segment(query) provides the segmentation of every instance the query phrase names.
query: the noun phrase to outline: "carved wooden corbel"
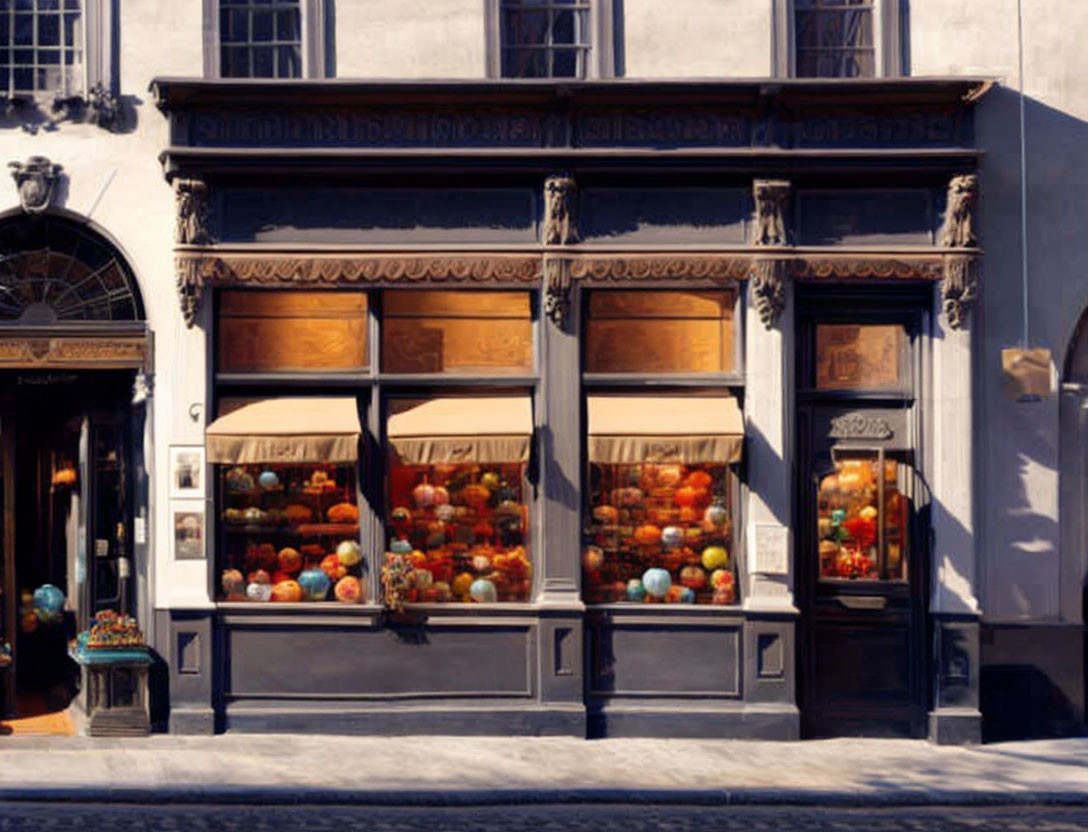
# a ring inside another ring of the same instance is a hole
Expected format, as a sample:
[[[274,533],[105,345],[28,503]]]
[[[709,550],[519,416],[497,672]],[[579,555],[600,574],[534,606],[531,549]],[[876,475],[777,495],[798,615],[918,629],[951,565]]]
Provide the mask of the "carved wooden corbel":
[[[176,282],[182,316],[187,328],[193,328],[198,315],[203,294],[204,282],[201,261],[197,258],[188,258],[178,257],[176,261]]]
[[[572,284],[570,260],[562,258],[547,258],[544,262],[544,310],[548,317],[559,329],[565,330],[569,322]]]
[[[574,179],[569,174],[556,174],[547,178],[544,186],[545,206],[544,229],[544,244],[549,245],[565,245],[575,243],[579,241],[575,209],[576,185]]]
[[[754,246],[780,246],[789,244],[785,214],[791,184],[788,180],[754,180],[753,191],[756,209],[756,218]]]
[[[761,321],[767,329],[773,328],[786,303],[786,283],[789,265],[789,261],[779,258],[757,259],[753,262],[749,277],[750,301],[758,311]]]
[[[944,273],[941,284],[944,311],[950,327],[954,329],[961,329],[966,323],[966,314],[978,297],[978,259],[971,255],[948,255],[945,259]]]
[[[178,244],[206,245],[214,241],[210,225],[210,214],[207,185],[203,181],[196,179],[178,179],[175,184],[177,212],[175,237]]]

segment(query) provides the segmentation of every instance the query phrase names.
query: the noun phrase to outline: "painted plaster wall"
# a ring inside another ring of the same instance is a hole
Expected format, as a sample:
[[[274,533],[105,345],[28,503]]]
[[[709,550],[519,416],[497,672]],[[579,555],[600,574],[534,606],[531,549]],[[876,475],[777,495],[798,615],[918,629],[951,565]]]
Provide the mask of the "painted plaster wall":
[[[169,505],[166,475],[169,444],[202,440],[201,432],[189,424],[178,424],[177,416],[191,400],[204,401],[203,338],[199,330],[185,330],[179,318],[173,267],[174,200],[157,158],[167,143],[166,119],[154,106],[147,86],[155,75],[198,75],[202,72],[201,7],[197,1],[179,3],[174,0],[143,0],[121,4],[120,91],[129,109],[131,129],[114,135],[92,125],[61,122],[55,130],[39,130],[34,136],[16,127],[0,130],[0,161],[24,160],[31,155],[43,155],[62,166],[66,181],[55,204],[90,220],[122,250],[137,276],[155,344],[153,415],[154,456],[149,462],[152,481],[150,532],[154,560],[149,570],[155,606],[167,606],[195,595],[207,605],[206,576],[203,562],[171,562]],[[0,185],[0,212],[19,208],[14,182],[8,177]]]
[[[982,302],[973,319],[976,339],[976,477],[979,484],[976,508],[981,606],[986,619],[996,621],[1080,620],[1085,553],[1070,539],[1063,550],[1059,522],[1059,476],[1060,458],[1058,396],[1031,405],[1008,400],[1002,391],[1001,348],[1017,345],[1023,336],[1018,111],[1016,0],[913,0],[911,7],[912,75],[988,74],[1003,82],[979,106],[976,141],[985,152],[980,180],[980,237],[985,250]],[[1072,331],[1088,299],[1088,253],[1081,220],[1088,210],[1088,58],[1081,40],[1088,24],[1088,7],[1070,0],[1034,0],[1024,5],[1024,72],[1027,178],[1029,307],[1028,324],[1030,345],[1049,348],[1060,371]]]
[[[750,0],[671,0],[668,4],[647,0],[624,0],[621,29],[625,36],[623,48],[626,78],[765,77],[772,75],[772,2],[754,2]]]
[[[383,0],[350,0],[335,4],[336,75],[347,78],[482,78],[486,75],[485,0],[398,0],[394,4]]]

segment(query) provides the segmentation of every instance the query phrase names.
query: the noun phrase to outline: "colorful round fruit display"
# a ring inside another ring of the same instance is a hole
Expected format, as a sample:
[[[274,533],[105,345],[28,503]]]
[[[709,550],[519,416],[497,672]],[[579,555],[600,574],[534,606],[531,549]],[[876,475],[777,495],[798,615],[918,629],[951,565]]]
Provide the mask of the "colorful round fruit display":
[[[246,597],[249,601],[258,602],[268,602],[272,596],[273,588],[271,584],[266,582],[251,582],[246,587]]]
[[[695,603],[696,597],[695,591],[691,588],[687,587],[683,587],[680,594],[678,601],[682,603],[690,604]]]
[[[436,497],[434,485],[424,482],[416,486],[411,493],[416,506],[426,508],[434,505]]]
[[[389,550],[395,554],[409,554],[412,550],[412,545],[408,540],[401,538],[392,541]]]
[[[729,562],[729,557],[728,552],[723,546],[715,545],[704,548],[701,554],[701,562],[704,568],[709,571],[725,568]]]
[[[680,572],[680,582],[682,586],[695,590],[703,589],[707,584],[707,576],[705,571],[701,568],[697,566],[684,566]]]
[[[395,507],[391,513],[390,518],[393,524],[404,526],[410,523],[412,518],[411,511],[407,508],[402,506],[400,507]]]
[[[473,601],[480,603],[494,603],[497,599],[497,591],[494,583],[487,579],[477,579],[470,585],[469,594]]]
[[[288,603],[301,601],[302,597],[302,589],[298,582],[294,580],[284,580],[273,585],[271,596],[271,600],[275,602],[284,602]]]
[[[271,584],[271,578],[269,573],[265,570],[261,569],[257,569],[249,573],[246,578],[247,583],[265,584],[267,585]]]
[[[271,490],[276,488],[281,484],[278,476],[274,471],[266,470],[260,473],[257,481],[259,486],[265,490]]]
[[[340,562],[339,558],[335,553],[324,557],[320,563],[320,568],[328,577],[331,581],[336,582],[343,578],[347,573],[347,568]]]
[[[720,589],[733,587],[735,582],[734,574],[726,569],[715,569],[710,576],[710,586],[716,591]]]
[[[363,597],[362,586],[358,578],[351,576],[346,576],[337,581],[334,589],[334,593],[337,600],[342,603],[360,603]]]
[[[664,598],[667,594],[672,582],[669,572],[660,568],[650,568],[645,571],[642,577],[642,584],[648,594],[658,598]]]
[[[592,513],[595,520],[606,525],[613,525],[617,523],[619,518],[619,514],[618,509],[610,505],[602,505],[594,508]]]
[[[429,588],[434,584],[434,577],[432,572],[424,568],[416,568],[413,572],[413,581],[415,586],[421,590]]]
[[[342,540],[337,547],[336,554],[339,559],[340,564],[348,568],[352,567],[360,562],[362,558],[361,549],[358,543],[353,540]]]
[[[285,547],[279,551],[278,556],[279,569],[289,574],[296,574],[301,570],[303,563],[302,555],[299,551],[291,547]]]
[[[493,471],[485,471],[480,478],[480,484],[489,490],[494,490],[498,488],[501,482],[499,474]]]
[[[239,570],[235,569],[228,569],[223,572],[221,579],[222,589],[226,596],[236,598],[245,595],[245,578]]]
[[[626,583],[626,596],[629,601],[641,602],[646,598],[647,592],[640,579],[632,578]]]
[[[718,528],[725,526],[728,521],[729,515],[728,511],[724,505],[720,503],[714,503],[706,508],[704,515],[704,519],[707,524],[713,527]]]
[[[600,570],[604,563],[605,558],[603,550],[597,546],[592,545],[586,547],[583,553],[582,563],[585,570],[590,571]]]
[[[453,579],[451,586],[452,594],[460,598],[467,597],[474,580],[474,576],[470,573],[466,572],[462,572]]]
[[[651,524],[646,524],[637,527],[634,532],[634,536],[635,542],[641,545],[653,545],[661,542],[662,532],[660,528]]]

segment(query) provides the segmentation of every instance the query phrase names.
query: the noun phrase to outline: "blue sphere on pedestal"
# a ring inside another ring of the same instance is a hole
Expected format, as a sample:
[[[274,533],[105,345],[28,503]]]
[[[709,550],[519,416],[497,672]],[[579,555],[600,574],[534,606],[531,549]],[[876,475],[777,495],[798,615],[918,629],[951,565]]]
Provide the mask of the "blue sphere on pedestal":
[[[647,593],[658,598],[662,598],[667,594],[672,582],[670,573],[664,569],[660,568],[651,568],[646,570],[642,577],[642,583],[645,588]]]
[[[32,606],[42,617],[57,618],[62,614],[65,602],[65,595],[60,589],[51,584],[45,584],[35,590],[32,597]]]

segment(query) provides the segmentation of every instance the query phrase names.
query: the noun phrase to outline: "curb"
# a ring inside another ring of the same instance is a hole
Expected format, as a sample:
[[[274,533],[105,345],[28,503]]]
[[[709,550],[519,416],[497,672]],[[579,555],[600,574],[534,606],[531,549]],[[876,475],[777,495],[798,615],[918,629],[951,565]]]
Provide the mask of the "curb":
[[[147,804],[260,805],[294,806],[323,805],[404,807],[450,807],[537,805],[648,805],[863,808],[987,806],[1088,806],[1088,793],[1033,791],[1028,792],[988,791],[888,791],[867,793],[824,791],[747,789],[734,791],[700,790],[588,789],[414,790],[338,790],[302,789],[286,797],[283,788],[269,789],[210,786],[104,788],[0,787],[0,803]]]

